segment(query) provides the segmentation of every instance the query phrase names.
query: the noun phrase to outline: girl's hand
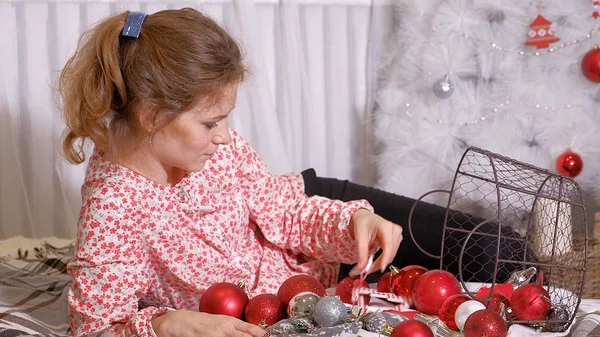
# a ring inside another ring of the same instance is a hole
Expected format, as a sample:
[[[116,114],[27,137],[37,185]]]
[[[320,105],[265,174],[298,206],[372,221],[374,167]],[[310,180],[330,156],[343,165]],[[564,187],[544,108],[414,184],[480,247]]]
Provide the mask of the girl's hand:
[[[222,315],[214,315],[205,313],[186,310],[172,311],[152,319],[152,326],[155,332],[158,337],[262,337],[265,331],[259,327],[242,321],[233,317]]]
[[[369,258],[369,246],[376,245],[382,249],[382,253],[366,273],[372,273],[378,269],[383,273],[387,266],[393,261],[403,237],[402,234],[402,227],[391,222],[365,209],[359,209],[353,213],[349,227],[349,229],[356,242],[358,251],[358,263],[352,273],[357,275],[361,273],[367,265]]]

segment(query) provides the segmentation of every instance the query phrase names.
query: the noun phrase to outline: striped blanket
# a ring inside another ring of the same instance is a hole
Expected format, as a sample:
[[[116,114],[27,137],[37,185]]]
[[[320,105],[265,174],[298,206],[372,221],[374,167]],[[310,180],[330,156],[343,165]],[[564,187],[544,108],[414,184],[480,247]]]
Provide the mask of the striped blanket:
[[[44,242],[41,247],[37,247],[31,251],[18,251],[16,256],[9,256],[0,258],[0,337],[25,336],[31,335],[42,336],[64,336],[68,334],[68,322],[67,295],[71,281],[66,272],[66,266],[72,255],[72,246],[61,248],[56,248]]]
[[[69,334],[67,302],[67,295],[71,281],[66,272],[66,265],[70,261],[73,251],[72,244],[66,247],[58,248],[44,242],[41,246],[28,251],[19,250],[15,256],[0,257],[0,337],[27,336],[64,336]],[[526,328],[519,330],[519,326],[511,326],[510,336],[520,337],[543,336],[600,337],[600,300],[589,300],[583,299],[580,308],[580,312],[576,321],[572,326],[569,334],[537,334]],[[356,336],[364,336],[361,332]]]

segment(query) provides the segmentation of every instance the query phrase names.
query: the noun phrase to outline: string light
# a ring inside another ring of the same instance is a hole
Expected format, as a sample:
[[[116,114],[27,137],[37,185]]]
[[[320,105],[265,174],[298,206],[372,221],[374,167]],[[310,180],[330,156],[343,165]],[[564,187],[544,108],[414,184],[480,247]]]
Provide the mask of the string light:
[[[600,29],[598,28],[593,28],[588,34],[582,37],[577,38],[571,41],[561,43],[554,47],[551,47],[545,50],[532,52],[520,49],[516,49],[506,48],[501,46],[495,42],[489,43],[490,48],[494,49],[498,51],[509,53],[513,53],[517,54],[521,56],[539,56],[546,55],[558,50],[575,45],[579,43],[584,42],[592,38]],[[464,38],[472,41],[478,43],[485,44],[485,42],[465,33],[453,31],[454,33],[458,34]],[[438,31],[435,26],[432,29],[433,33]]]
[[[491,108],[486,109],[488,113],[487,114],[476,119],[464,122],[453,122],[445,120],[432,118],[425,116],[415,115],[412,110],[413,104],[408,102],[404,104],[403,109],[405,115],[411,118],[416,119],[416,118],[432,123],[448,125],[454,126],[457,125],[466,126],[475,125],[487,121],[491,120],[496,113],[507,107],[513,103],[509,100],[500,103]],[[570,109],[575,106],[572,104],[567,104],[563,107],[552,106],[540,104],[533,104],[531,106],[537,109],[540,109],[556,111],[558,109]],[[468,110],[462,110],[457,113],[459,114],[463,113]],[[527,105],[526,103],[521,105]]]

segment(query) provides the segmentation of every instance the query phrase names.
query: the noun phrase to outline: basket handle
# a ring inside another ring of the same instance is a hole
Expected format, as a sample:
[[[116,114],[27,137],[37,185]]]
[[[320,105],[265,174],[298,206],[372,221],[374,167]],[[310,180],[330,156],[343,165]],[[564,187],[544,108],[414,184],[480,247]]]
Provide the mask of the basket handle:
[[[465,251],[470,239],[471,239],[472,235],[478,231],[480,227],[489,223],[493,223],[497,221],[497,220],[493,218],[489,218],[481,222],[476,226],[472,229],[466,237],[461,249],[458,261],[458,278],[462,286],[465,291],[467,288],[464,279],[462,271],[463,257],[465,255]],[[491,286],[493,290],[495,283],[498,266],[498,255],[496,255],[496,262],[495,262],[493,278]],[[474,298],[474,296],[471,292],[467,291],[468,295],[472,298]],[[490,296],[494,292],[490,292]]]
[[[413,242],[418,249],[424,254],[432,258],[437,259],[441,259],[441,255],[437,256],[428,252],[418,244],[417,240],[416,240],[412,230],[412,222],[413,214],[417,206],[422,199],[431,194],[436,193],[446,193],[451,194],[451,191],[447,190],[433,190],[424,194],[416,200],[411,207],[408,218],[408,227],[410,236]]]

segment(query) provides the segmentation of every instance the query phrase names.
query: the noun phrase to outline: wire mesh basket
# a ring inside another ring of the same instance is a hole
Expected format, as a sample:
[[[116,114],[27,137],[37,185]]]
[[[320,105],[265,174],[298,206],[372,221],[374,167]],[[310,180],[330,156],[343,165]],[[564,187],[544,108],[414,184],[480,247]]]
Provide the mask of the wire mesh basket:
[[[551,306],[550,313],[543,318],[527,319],[508,313],[507,320],[509,324],[517,323],[530,325],[549,331],[558,332],[566,330],[575,317],[583,291],[588,251],[588,238],[585,209],[580,188],[575,181],[570,178],[478,148],[471,147],[465,151],[457,168],[450,191],[437,190],[426,193],[414,203],[409,220],[409,230],[416,245],[427,255],[440,260],[440,268],[454,273],[462,284],[464,289],[468,289],[467,282],[481,282],[489,286],[492,290],[487,299],[491,298],[494,285],[510,282],[517,288],[514,276],[533,269],[533,281],[543,286],[548,293]],[[435,255],[422,249],[412,234],[410,219],[417,204],[428,194],[443,192],[449,194],[444,223],[440,254]],[[550,317],[558,307],[563,311],[562,315]],[[475,293],[467,293],[473,297]]]

